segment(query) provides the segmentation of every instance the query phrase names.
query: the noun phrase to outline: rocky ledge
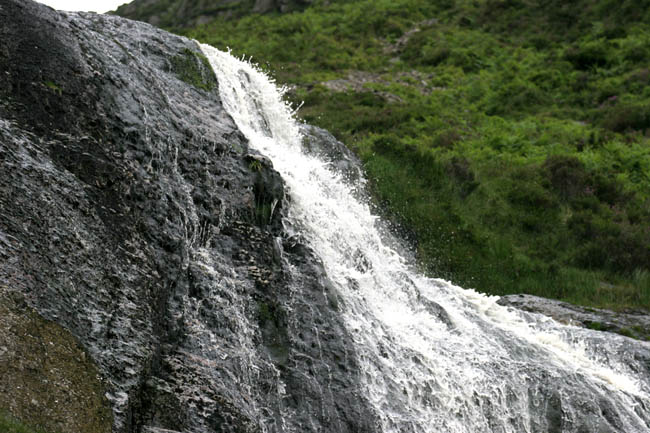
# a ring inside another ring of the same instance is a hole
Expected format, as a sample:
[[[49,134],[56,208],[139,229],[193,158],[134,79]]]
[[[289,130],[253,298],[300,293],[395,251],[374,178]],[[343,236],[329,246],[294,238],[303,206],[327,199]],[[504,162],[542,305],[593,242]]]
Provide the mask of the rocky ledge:
[[[583,307],[556,300],[543,298],[531,295],[520,294],[504,296],[499,299],[498,303],[505,306],[510,306],[524,311],[546,315],[561,323],[588,328],[595,330],[611,332],[642,340],[650,340],[650,315],[644,311],[638,311],[616,312],[608,310]]]

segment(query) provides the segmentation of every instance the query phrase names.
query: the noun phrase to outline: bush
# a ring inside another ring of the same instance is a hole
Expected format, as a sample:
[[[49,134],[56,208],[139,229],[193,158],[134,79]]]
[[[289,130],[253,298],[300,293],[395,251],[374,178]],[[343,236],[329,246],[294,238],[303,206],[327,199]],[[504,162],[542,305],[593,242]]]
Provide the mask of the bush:
[[[511,81],[506,81],[499,83],[499,87],[488,98],[485,104],[486,112],[491,115],[507,115],[518,114],[535,111],[539,105],[545,103],[547,95],[533,83],[519,78],[516,78]]]
[[[448,59],[452,51],[447,42],[442,35],[433,29],[427,29],[413,34],[406,44],[400,56],[405,62],[415,65],[422,65],[435,66],[443,62]]]
[[[597,40],[595,41],[589,41],[569,47],[564,54],[564,58],[572,64],[577,70],[588,70],[595,67],[606,67],[610,62],[610,48],[606,40]]]
[[[600,269],[604,268],[617,273],[629,273],[647,266],[650,261],[650,235],[647,230],[637,225],[631,225],[625,222],[617,223],[592,216],[586,222],[589,227],[589,231],[583,231],[582,237],[586,241],[578,250],[575,255],[575,265],[591,269]]]
[[[568,201],[572,200],[580,196],[591,193],[588,187],[589,177],[585,170],[584,164],[574,156],[560,155],[552,155],[547,158],[543,165],[548,179],[552,188],[563,200]]]
[[[432,147],[450,149],[454,147],[454,145],[462,140],[462,137],[459,132],[455,129],[446,129],[437,133],[431,142]]]
[[[475,180],[475,175],[471,167],[471,163],[466,158],[455,156],[448,163],[446,169],[447,174],[456,181],[461,198],[465,198],[475,190],[479,183]]]
[[[600,122],[603,127],[609,130],[620,133],[637,130],[644,131],[650,128],[650,105],[646,103],[642,104],[638,103],[619,103],[611,106],[607,106],[602,109],[600,114],[601,120]]]

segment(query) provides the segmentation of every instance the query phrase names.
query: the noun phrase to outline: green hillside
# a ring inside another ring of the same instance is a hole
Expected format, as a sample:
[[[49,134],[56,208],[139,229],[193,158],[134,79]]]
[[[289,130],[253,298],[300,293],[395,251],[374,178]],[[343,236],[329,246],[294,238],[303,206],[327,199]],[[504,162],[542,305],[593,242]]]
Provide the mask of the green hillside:
[[[183,33],[223,49],[230,46],[235,54],[250,56],[290,89],[287,96],[295,106],[305,101],[297,114],[307,122],[327,128],[362,157],[377,201],[417,243],[418,263],[430,275],[450,279],[458,284],[492,294],[527,293],[595,306],[650,308],[650,27],[650,1],[579,0],[572,2],[556,0],[363,0],[318,2],[303,12],[247,16],[233,22],[222,18]]]
[[[251,13],[290,12],[304,9],[314,0],[133,0],[132,2],[122,5],[113,13],[120,16],[139,21],[144,21],[157,26],[172,29],[185,28],[209,22],[219,17],[228,20],[236,19]]]

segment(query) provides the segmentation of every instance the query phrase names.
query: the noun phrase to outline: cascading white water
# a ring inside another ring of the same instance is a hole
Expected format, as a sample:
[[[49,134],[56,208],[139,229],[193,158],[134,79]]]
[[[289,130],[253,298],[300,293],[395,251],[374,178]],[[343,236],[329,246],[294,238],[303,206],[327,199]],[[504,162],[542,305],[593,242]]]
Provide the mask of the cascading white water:
[[[409,262],[390,247],[367,203],[358,200],[339,176],[330,169],[327,162],[303,153],[300,129],[272,80],[249,64],[207,45],[201,45],[217,75],[221,97],[225,107],[255,149],[270,158],[285,180],[291,199],[287,217],[292,230],[299,231],[321,258],[329,276],[344,299],[343,312],[346,327],[353,337],[367,395],[381,423],[376,429],[385,432],[603,432],[608,431],[639,432],[650,431],[650,381],[643,367],[626,349],[627,339],[560,324],[541,316],[521,313],[496,304],[497,298],[462,289],[442,280],[427,278],[416,273]]]

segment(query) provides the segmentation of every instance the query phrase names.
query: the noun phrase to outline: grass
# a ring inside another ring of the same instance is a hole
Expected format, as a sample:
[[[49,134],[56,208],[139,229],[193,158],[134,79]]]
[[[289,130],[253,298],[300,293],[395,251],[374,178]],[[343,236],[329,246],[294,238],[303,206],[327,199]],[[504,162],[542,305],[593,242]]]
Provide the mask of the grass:
[[[45,431],[28,426],[11,416],[5,412],[0,410],[0,432],[7,433],[46,433]]]
[[[183,33],[222,49],[232,48],[234,54],[252,56],[281,83],[293,86],[288,98],[297,105],[305,101],[297,114],[306,121],[328,129],[362,157],[376,199],[390,217],[416,235],[419,266],[425,272],[491,294],[529,293],[596,307],[650,309],[650,83],[650,32],[643,23],[650,15],[650,1],[616,3],[609,0],[578,0],[570,5],[559,0],[439,0],[360,0],[320,2],[300,13],[247,16],[235,21],[218,20]],[[336,92],[326,85],[332,79],[348,80],[354,71],[362,71],[372,77],[360,91]]]

